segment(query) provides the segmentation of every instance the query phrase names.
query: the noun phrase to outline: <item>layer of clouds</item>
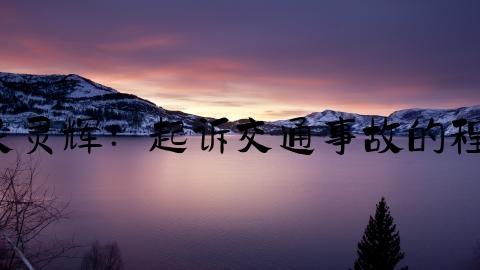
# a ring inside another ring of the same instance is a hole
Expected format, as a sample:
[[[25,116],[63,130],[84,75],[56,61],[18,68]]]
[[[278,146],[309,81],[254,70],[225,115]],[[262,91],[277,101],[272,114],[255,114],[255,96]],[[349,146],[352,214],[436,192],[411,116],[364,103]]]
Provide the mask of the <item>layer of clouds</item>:
[[[174,104],[195,113],[195,106],[215,106],[219,110],[243,106],[264,115],[267,107],[275,105],[282,111],[296,110],[315,111],[329,108],[368,113],[387,114],[393,110],[406,107],[453,107],[480,103],[480,36],[477,31],[480,27],[480,1],[217,1],[51,1],[13,1],[3,4],[0,13],[0,70],[5,71],[42,73],[78,73],[103,83],[147,98],[152,97],[159,105]],[[272,111],[271,117],[281,116]]]

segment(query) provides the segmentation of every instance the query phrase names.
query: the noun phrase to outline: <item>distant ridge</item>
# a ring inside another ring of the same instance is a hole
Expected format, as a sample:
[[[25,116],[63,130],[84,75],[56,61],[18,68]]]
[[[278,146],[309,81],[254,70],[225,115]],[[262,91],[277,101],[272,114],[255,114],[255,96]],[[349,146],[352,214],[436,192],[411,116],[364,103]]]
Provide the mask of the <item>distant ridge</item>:
[[[170,111],[156,105],[149,101],[130,94],[123,93],[75,74],[63,75],[36,75],[8,73],[0,72],[0,115],[3,121],[3,130],[15,134],[28,134],[28,125],[26,118],[39,115],[47,116],[51,121],[51,133],[61,133],[65,120],[69,118],[75,119],[79,118],[96,117],[100,119],[100,134],[110,134],[109,130],[114,129],[124,135],[147,135],[153,132],[153,126],[161,116],[163,121],[182,121],[184,125],[184,135],[191,135],[195,133],[191,130],[200,124],[198,120],[203,117],[178,111]],[[453,120],[463,118],[473,121],[480,121],[480,105],[453,109],[407,109],[396,111],[386,117],[389,123],[399,123],[400,127],[394,130],[396,135],[407,135],[409,129],[417,118],[419,122],[419,127],[426,127],[430,118],[444,126],[446,135],[450,135],[458,131],[451,125]],[[329,130],[324,122],[335,121],[340,117],[356,120],[351,126],[351,132],[357,134],[363,134],[363,128],[370,126],[372,116],[377,126],[381,126],[385,117],[376,115],[366,115],[328,110],[320,112],[314,112],[305,116],[306,120],[305,124],[311,128],[313,135],[328,135]],[[266,122],[262,129],[268,134],[281,134],[281,125],[292,126],[291,122],[287,120]],[[237,133],[236,124],[248,120],[244,119],[229,122],[222,127]]]

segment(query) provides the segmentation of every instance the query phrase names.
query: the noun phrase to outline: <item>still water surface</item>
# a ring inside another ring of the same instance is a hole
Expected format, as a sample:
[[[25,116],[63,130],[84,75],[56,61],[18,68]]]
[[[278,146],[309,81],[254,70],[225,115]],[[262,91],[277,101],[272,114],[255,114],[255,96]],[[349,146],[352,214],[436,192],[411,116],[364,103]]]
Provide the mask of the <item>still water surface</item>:
[[[400,232],[402,249],[407,253],[404,262],[414,269],[472,269],[476,241],[480,238],[480,155],[462,153],[458,155],[450,140],[446,140],[445,153],[434,154],[437,144],[427,140],[426,152],[410,152],[406,149],[396,155],[390,152],[383,154],[365,152],[362,138],[355,138],[342,157],[336,154],[337,147],[325,143],[326,138],[313,138],[312,146],[315,150],[311,156],[303,156],[281,149],[282,137],[257,135],[255,139],[273,149],[264,155],[252,147],[246,154],[237,151],[245,146],[246,141],[240,142],[238,136],[228,136],[224,155],[219,154],[219,141],[211,152],[200,150],[200,137],[188,137],[187,150],[181,155],[157,149],[149,153],[153,138],[100,137],[103,148],[94,148],[89,156],[85,148],[63,151],[64,137],[50,137],[47,144],[53,148],[53,155],[40,154],[42,172],[48,185],[54,186],[59,196],[70,201],[71,218],[52,228],[50,232],[60,238],[75,238],[78,242],[87,244],[97,240],[103,243],[117,241],[127,269],[313,269],[344,270],[352,267],[358,242],[377,202],[385,195]],[[4,144],[28,152],[31,146],[25,136],[2,138]],[[75,269],[81,263],[72,259],[69,266],[55,265],[60,269]],[[0,156],[2,166],[6,166],[14,153]],[[393,138],[398,146],[407,147],[407,138]],[[114,140],[118,143],[114,148],[110,143]]]

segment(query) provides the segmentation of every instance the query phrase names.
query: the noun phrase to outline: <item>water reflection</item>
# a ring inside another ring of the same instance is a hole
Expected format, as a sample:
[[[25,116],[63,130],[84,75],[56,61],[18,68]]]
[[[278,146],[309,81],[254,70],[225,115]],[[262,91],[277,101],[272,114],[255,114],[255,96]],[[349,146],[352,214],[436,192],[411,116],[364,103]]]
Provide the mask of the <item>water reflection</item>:
[[[445,152],[439,155],[433,152],[437,145],[427,145],[427,151],[411,153],[405,150],[396,155],[389,153],[382,154],[365,152],[362,138],[356,138],[346,149],[343,157],[336,154],[337,148],[324,142],[326,138],[313,138],[312,146],[315,150],[311,156],[298,155],[281,148],[282,138],[274,136],[256,136],[261,143],[273,148],[265,155],[252,148],[246,153],[237,152],[246,142],[240,142],[238,136],[226,136],[225,154],[221,155],[217,146],[210,152],[200,150],[200,137],[188,137],[186,153],[178,154],[156,150],[149,152],[153,140],[149,138],[115,138],[118,146],[112,147],[108,138],[101,138],[104,147],[93,150],[89,156],[85,149],[63,150],[63,137],[53,137],[48,140],[54,152],[52,156],[42,154],[43,171],[49,175],[48,183],[55,185],[57,193],[71,198],[72,219],[51,230],[60,235],[74,235],[86,243],[117,241],[121,248],[125,269],[148,269],[154,268],[176,269],[346,269],[352,266],[357,243],[368,219],[381,196],[386,196],[401,233],[403,249],[406,253],[405,263],[416,269],[468,269],[474,259],[472,250],[476,239],[480,237],[480,215],[476,214],[480,205],[479,182],[476,169],[478,156],[471,154],[456,155],[456,147],[449,147],[447,140]],[[16,148],[29,147],[26,137],[6,137],[4,143],[15,143]],[[401,147],[408,147],[406,138],[394,138]],[[11,155],[2,155],[2,165]]]

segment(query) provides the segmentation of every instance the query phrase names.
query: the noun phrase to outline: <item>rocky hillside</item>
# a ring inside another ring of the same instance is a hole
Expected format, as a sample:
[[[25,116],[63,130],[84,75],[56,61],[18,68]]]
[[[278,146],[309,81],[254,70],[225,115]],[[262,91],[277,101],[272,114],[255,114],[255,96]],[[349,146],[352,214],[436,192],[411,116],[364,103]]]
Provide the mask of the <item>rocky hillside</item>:
[[[0,114],[3,121],[3,131],[21,134],[28,133],[28,117],[42,115],[48,117],[51,121],[50,133],[60,133],[63,128],[63,123],[68,119],[96,117],[100,120],[100,133],[109,134],[114,128],[119,134],[128,135],[147,135],[153,132],[154,123],[159,121],[161,116],[164,122],[182,121],[184,125],[184,135],[190,135],[195,133],[191,130],[201,124],[197,121],[202,117],[177,111],[169,111],[135,95],[122,93],[77,75],[35,75],[4,73],[0,73]],[[386,117],[389,123],[400,123],[399,127],[394,131],[396,135],[408,135],[408,130],[417,118],[419,122],[418,127],[426,127],[430,118],[444,126],[446,135],[450,135],[458,131],[452,125],[453,120],[464,118],[470,121],[480,121],[480,106],[474,106],[454,109],[408,109],[397,111]],[[363,134],[363,128],[370,126],[372,117],[376,126],[381,126],[385,117],[376,115],[364,115],[328,110],[320,112],[315,112],[305,116],[306,120],[304,124],[310,127],[313,135],[324,136],[329,135],[329,129],[325,122],[336,121],[341,117],[356,120],[351,125],[351,132],[357,134]],[[266,123],[261,128],[268,134],[277,135],[282,133],[282,125],[291,127],[292,123],[287,120],[280,120]],[[247,118],[229,122],[220,128],[230,129],[234,133],[238,133],[237,124],[247,122]]]

